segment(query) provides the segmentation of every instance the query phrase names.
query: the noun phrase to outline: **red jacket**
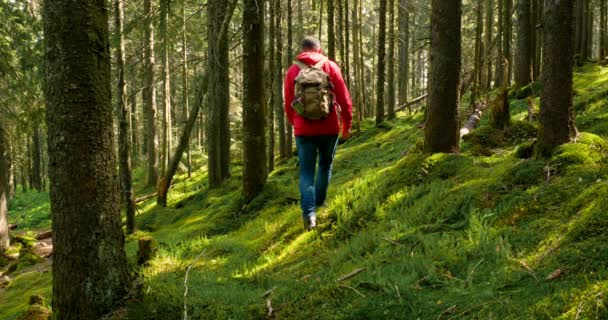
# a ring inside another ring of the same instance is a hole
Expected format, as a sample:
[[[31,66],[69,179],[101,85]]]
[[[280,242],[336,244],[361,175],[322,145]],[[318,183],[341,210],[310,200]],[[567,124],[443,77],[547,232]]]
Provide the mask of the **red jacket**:
[[[300,72],[300,68],[294,64],[287,71],[284,83],[284,108],[288,118],[294,129],[295,136],[307,136],[336,135],[340,133],[340,122],[337,110],[340,109],[340,114],[342,125],[342,132],[346,132],[350,130],[352,121],[352,104],[350,95],[342,76],[340,69],[336,63],[332,61],[328,61],[322,68],[329,76],[334,88],[332,91],[335,96],[336,106],[330,115],[323,119],[319,120],[308,120],[297,114],[291,106],[295,95],[295,79]],[[314,65],[324,58],[323,53],[313,52],[303,52],[295,58],[308,65]]]

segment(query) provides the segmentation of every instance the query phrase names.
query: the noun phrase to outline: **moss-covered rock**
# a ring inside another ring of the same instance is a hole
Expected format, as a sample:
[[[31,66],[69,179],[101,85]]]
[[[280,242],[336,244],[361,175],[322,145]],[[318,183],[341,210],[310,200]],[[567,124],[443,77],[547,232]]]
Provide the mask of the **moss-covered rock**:
[[[596,135],[588,133],[582,133],[579,137],[576,143],[570,143],[560,146],[555,150],[551,159],[551,163],[559,169],[562,169],[572,165],[591,165],[599,163],[605,158],[608,145],[604,139]]]
[[[47,308],[39,304],[37,304],[30,306],[29,309],[22,314],[18,317],[17,316],[16,320],[47,320],[51,319],[51,315],[52,315],[51,311]]]

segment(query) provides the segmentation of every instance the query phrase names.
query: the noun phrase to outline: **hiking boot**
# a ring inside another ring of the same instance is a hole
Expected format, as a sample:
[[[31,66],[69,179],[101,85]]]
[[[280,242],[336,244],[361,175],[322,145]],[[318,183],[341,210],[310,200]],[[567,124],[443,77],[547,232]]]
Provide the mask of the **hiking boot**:
[[[304,220],[304,226],[305,230],[312,230],[316,228],[317,226],[316,221],[316,217],[314,216],[310,216],[312,217],[305,217]]]

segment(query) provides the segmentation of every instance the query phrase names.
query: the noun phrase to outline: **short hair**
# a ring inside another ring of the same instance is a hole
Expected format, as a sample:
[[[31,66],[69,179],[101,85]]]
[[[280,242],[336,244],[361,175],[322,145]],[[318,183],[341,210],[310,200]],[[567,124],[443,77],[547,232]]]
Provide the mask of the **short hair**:
[[[317,50],[321,48],[321,44],[319,40],[316,38],[312,36],[307,36],[302,40],[301,45],[301,49],[304,51]]]

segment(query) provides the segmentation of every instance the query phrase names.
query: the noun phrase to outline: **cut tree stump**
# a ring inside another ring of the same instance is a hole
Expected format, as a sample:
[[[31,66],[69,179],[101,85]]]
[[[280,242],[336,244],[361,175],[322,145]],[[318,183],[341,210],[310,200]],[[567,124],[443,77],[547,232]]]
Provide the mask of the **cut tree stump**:
[[[138,242],[138,251],[137,255],[138,259],[138,264],[143,265],[149,262],[156,254],[158,249],[156,240],[149,236],[145,236],[140,238]]]

